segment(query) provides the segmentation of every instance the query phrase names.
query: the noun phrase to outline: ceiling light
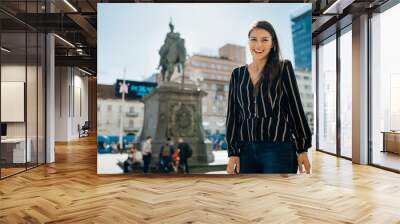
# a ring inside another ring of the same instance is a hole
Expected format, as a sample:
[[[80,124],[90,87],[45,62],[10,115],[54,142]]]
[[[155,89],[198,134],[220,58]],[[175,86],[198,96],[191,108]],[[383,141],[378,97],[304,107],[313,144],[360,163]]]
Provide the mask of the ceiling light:
[[[337,14],[335,15],[342,14],[344,9],[351,5],[356,0],[337,0],[333,2],[333,4],[328,7],[322,14],[326,15],[333,14]]]
[[[1,47],[1,51],[3,51],[7,53],[10,53],[12,51],[4,47]]]
[[[64,1],[73,11],[78,12],[78,10],[69,2],[67,1],[69,0],[64,0]]]
[[[77,48],[76,51],[79,55],[83,55],[83,49],[79,48]]]
[[[70,42],[60,36],[56,34],[54,34],[56,37],[68,45],[74,48],[75,48],[75,45],[74,45]]]
[[[334,12],[330,12],[335,9],[336,12],[337,10],[337,8],[336,8],[338,4],[340,1],[341,0],[336,0],[334,3],[325,10],[324,11],[322,14],[327,14],[329,13],[330,14]]]
[[[79,70],[84,73],[90,76],[93,75],[87,71],[82,69],[78,67],[78,71]]]

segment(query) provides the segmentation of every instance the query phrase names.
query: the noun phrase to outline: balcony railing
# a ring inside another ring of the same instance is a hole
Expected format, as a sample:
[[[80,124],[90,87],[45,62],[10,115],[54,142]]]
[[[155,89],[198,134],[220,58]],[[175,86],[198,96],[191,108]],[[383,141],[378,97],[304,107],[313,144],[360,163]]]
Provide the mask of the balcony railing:
[[[139,116],[138,112],[136,112],[128,111],[130,112],[126,112],[126,116],[131,117],[138,117]]]
[[[124,131],[127,132],[138,132],[139,130],[139,129],[135,127],[131,127],[127,126],[129,127],[124,127]]]

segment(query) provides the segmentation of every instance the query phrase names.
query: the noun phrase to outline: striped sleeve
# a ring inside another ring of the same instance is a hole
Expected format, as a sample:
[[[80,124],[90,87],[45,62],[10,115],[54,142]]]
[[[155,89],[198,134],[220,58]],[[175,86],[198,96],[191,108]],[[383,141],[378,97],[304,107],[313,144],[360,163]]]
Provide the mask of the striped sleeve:
[[[289,60],[285,60],[284,70],[282,74],[283,86],[286,97],[288,102],[289,116],[291,120],[292,126],[294,130],[292,130],[294,134],[296,147],[298,153],[307,152],[311,145],[311,131],[309,126],[307,120],[302,104],[298,87],[294,71],[291,63]]]
[[[236,137],[238,129],[238,111],[236,99],[236,84],[235,71],[238,69],[234,69],[232,73],[229,86],[228,101],[227,113],[226,120],[226,139],[228,146],[228,157],[233,156],[239,156],[239,150],[237,144],[237,137]]]

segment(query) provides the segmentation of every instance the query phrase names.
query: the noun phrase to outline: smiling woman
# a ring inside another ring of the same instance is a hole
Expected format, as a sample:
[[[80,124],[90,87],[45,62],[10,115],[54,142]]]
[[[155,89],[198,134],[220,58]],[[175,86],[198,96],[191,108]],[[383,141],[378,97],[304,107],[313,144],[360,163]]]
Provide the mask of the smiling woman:
[[[252,63],[236,68],[232,73],[229,90],[228,108],[226,120],[229,162],[226,171],[231,174],[238,173],[297,173],[297,169],[304,173],[303,165],[307,172],[310,173],[310,165],[307,155],[307,151],[311,146],[311,132],[302,105],[294,72],[290,61],[281,59],[278,39],[273,27],[268,21],[260,21],[253,25],[248,34],[249,40],[249,47],[252,57]]]

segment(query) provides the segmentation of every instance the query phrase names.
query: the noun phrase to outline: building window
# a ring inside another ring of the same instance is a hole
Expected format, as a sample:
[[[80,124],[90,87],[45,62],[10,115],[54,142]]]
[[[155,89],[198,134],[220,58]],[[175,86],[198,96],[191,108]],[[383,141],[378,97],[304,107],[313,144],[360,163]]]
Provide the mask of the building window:
[[[228,71],[229,69],[229,67],[225,65],[224,68],[225,71]]]
[[[132,128],[134,127],[134,122],[131,118],[131,120],[129,120],[129,127]]]
[[[219,91],[223,92],[224,90],[224,85],[220,84],[217,84],[217,91]]]
[[[194,61],[191,62],[192,65],[197,67],[198,66],[199,66],[198,62]]]

